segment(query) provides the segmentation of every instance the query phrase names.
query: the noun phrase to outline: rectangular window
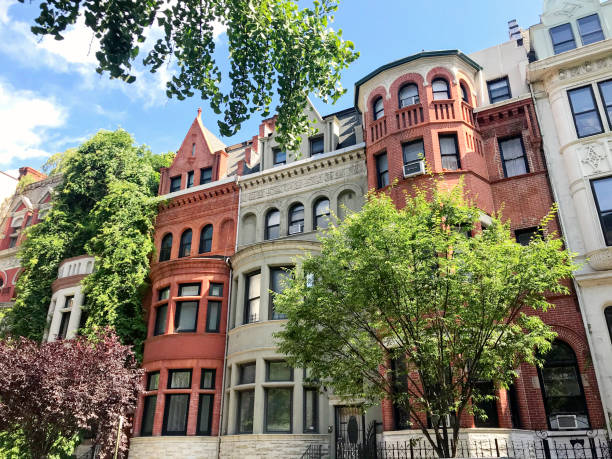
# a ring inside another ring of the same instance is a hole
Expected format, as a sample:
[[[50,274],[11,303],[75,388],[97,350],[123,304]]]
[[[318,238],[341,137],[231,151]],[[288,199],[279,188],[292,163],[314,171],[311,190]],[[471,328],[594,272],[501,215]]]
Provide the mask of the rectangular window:
[[[66,298],[65,296],[65,301],[64,308],[72,308],[74,301],[74,296],[67,296]]]
[[[486,420],[477,416],[474,417],[474,422],[476,427],[489,428],[494,428],[499,427],[499,424],[496,400],[486,400],[478,403],[479,408],[483,410],[487,416]],[[493,383],[489,382],[478,382],[476,387],[482,395],[495,395],[495,389]]]
[[[167,312],[167,307],[168,309],[167,303],[163,305],[156,308],[156,314],[155,321],[154,336],[162,335],[166,332]]]
[[[278,313],[275,308],[274,301],[274,293],[280,293],[283,291],[285,284],[284,284],[290,275],[290,274],[287,270],[291,269],[291,267],[276,267],[270,269],[270,289],[271,291],[269,300],[270,308],[270,320],[274,320],[285,319],[287,315]]]
[[[604,35],[601,26],[599,18],[597,14],[594,14],[589,16],[582,18],[577,21],[579,31],[581,38],[582,44],[586,45],[600,41],[604,40]]]
[[[603,128],[595,100],[591,85],[590,85],[568,91],[569,100],[578,138],[594,135],[603,132]]]
[[[246,276],[245,308],[243,322],[244,324],[258,322],[259,318],[260,296],[261,273],[257,272]]]
[[[318,433],[318,388],[310,388],[304,387],[304,433]]]
[[[57,335],[57,339],[65,339],[67,334],[68,327],[71,313],[71,311],[67,311],[62,313],[61,318],[59,330]]]
[[[208,301],[207,313],[206,322],[206,332],[217,333],[219,332],[220,321],[221,311],[221,301]]]
[[[412,165],[419,162],[424,159],[424,146],[422,138],[414,141],[409,142],[402,145],[403,157],[403,163],[406,170],[406,166],[410,167]]]
[[[527,160],[525,153],[523,142],[521,136],[508,139],[500,140],[499,144],[504,174],[505,177],[511,177],[524,174],[529,172]]]
[[[197,325],[197,316],[198,302],[195,301],[176,302],[175,325],[175,332],[195,332]]]
[[[215,383],[216,369],[202,369],[201,374],[200,389],[215,389]]]
[[[591,182],[596,205],[605,240],[606,246],[612,246],[612,177],[607,177],[602,179],[594,180]]]
[[[170,180],[170,193],[180,190],[181,186],[181,176],[175,176],[177,177],[172,177]]]
[[[11,236],[9,242],[9,248],[12,248],[16,246],[18,237],[16,236]]]
[[[200,296],[200,288],[201,284],[199,283],[195,283],[193,284],[183,284],[179,285],[179,297],[185,297]]]
[[[149,391],[158,390],[159,384],[159,379],[160,375],[159,371],[155,372],[152,372],[148,373],[147,378],[147,386],[146,390]]]
[[[569,23],[566,23],[549,29],[550,34],[554,50],[554,54],[557,54],[574,49],[576,48],[576,44],[571,26]]]
[[[250,384],[255,383],[256,362],[249,363],[243,364],[239,366],[240,375],[239,380],[239,384]]]
[[[487,82],[489,95],[490,103],[494,103],[509,99],[511,98],[511,94],[508,77],[505,77],[490,81]]]
[[[457,138],[456,134],[441,134],[439,137],[440,149],[443,169],[452,170],[461,169]]]
[[[265,432],[291,433],[292,403],[293,388],[265,388]]]
[[[273,154],[273,163],[276,167],[278,165],[282,165],[286,164],[286,152],[282,150],[279,148],[275,148],[272,150]]]
[[[254,398],[254,390],[238,391],[238,414],[237,419],[238,433],[244,434],[245,433],[252,433],[253,431]]]
[[[186,188],[188,188],[193,187],[194,183],[194,171],[189,171],[187,175],[187,181]]]
[[[270,382],[287,381],[293,381],[293,368],[287,365],[286,361],[267,361],[267,369],[266,380]]]
[[[186,435],[190,394],[167,394],[165,398],[165,408],[162,431],[164,435]]]
[[[140,436],[151,436],[153,432],[154,417],[156,409],[157,397],[156,395],[152,395],[144,397],[143,402],[143,413],[141,425],[141,429]]]
[[[607,80],[599,83],[599,90],[606,114],[609,129],[612,129],[612,80]]]
[[[223,297],[223,284],[221,283],[211,283],[209,289],[209,296],[219,297]]]
[[[200,169],[200,185],[205,184],[212,182],[212,168],[208,167],[209,168],[204,168]]]
[[[176,370],[169,370],[168,375],[168,389],[191,389],[191,378],[192,374],[191,370],[181,369]]]
[[[324,152],[324,139],[323,135],[318,137],[311,138],[309,139],[310,145],[310,155],[312,156],[316,155],[321,154]]]
[[[389,178],[387,153],[381,153],[375,157],[376,159],[377,183],[377,187],[381,188],[385,187],[389,185]]]
[[[169,299],[170,293],[170,287],[166,287],[162,289],[159,289],[158,292],[158,301]]]
[[[401,355],[391,360],[392,380],[392,389],[395,394],[400,394],[408,392],[408,373],[406,360],[405,356]],[[410,411],[404,406],[393,402],[393,411],[395,427],[395,430],[402,430],[410,428]]]
[[[518,243],[522,245],[527,246],[536,235],[541,234],[540,230],[536,227],[530,227],[528,228],[519,229],[515,230],[515,238]]]
[[[200,394],[199,397],[198,415],[197,430],[197,435],[211,435],[211,429],[213,408],[214,394]]]

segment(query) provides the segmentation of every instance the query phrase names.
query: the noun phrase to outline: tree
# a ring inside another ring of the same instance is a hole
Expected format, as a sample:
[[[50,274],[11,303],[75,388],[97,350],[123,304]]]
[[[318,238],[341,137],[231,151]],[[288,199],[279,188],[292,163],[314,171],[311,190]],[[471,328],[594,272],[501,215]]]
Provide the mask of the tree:
[[[133,344],[139,357],[146,332],[141,302],[148,281],[149,257],[153,250],[153,223],[157,213],[156,195],[159,181],[159,168],[171,164],[172,154],[154,155],[146,147],[135,145],[132,137],[122,129],[112,132],[102,130],[75,150],[70,150],[63,156],[52,161],[64,178],[52,197],[52,207],[46,219],[28,229],[27,237],[20,247],[19,256],[23,269],[16,286],[16,304],[6,316],[7,333],[40,341],[47,323],[47,313],[51,297],[51,284],[56,278],[59,265],[66,258],[85,254],[96,255],[96,272],[84,281],[86,297],[84,309],[89,313],[84,332],[91,335],[100,327],[111,326],[116,330],[124,344]]]
[[[260,111],[264,117],[269,115],[273,98],[279,98],[277,132],[281,143],[296,151],[300,142],[298,134],[309,131],[308,118],[304,115],[308,95],[313,92],[325,101],[335,101],[345,92],[340,83],[340,72],[358,57],[350,41],[343,41],[341,29],[337,32],[328,27],[340,0],[314,0],[312,7],[300,10],[295,0],[163,0],[132,2],[118,2],[114,0],[67,2],[63,0],[48,0],[40,4],[40,14],[31,30],[38,35],[50,35],[61,41],[65,30],[82,15],[86,25],[100,42],[100,50],[96,54],[99,73],[108,72],[111,78],[120,78],[129,83],[136,81],[132,67],[149,28],[158,27],[161,36],[143,60],[143,65],[153,72],[173,61],[177,70],[167,85],[167,95],[181,100],[198,92],[211,106],[216,113],[224,112],[224,119],[219,125],[222,135],[233,135],[253,112]],[[231,89],[226,93],[222,88],[222,73],[216,61],[214,33],[215,26],[227,27]]]
[[[464,411],[486,418],[480,405],[494,396],[480,389],[483,381],[507,388],[517,376],[517,368],[521,363],[538,364],[541,354],[549,350],[555,334],[536,314],[551,307],[546,298],[547,293],[568,293],[563,281],[571,277],[572,257],[553,234],[536,236],[527,247],[518,244],[511,237],[508,225],[495,214],[489,226],[479,231],[480,210],[464,199],[462,185],[445,192],[442,183],[435,181],[432,186],[416,190],[414,197],[406,197],[406,208],[398,210],[387,195],[369,194],[364,208],[330,229],[321,240],[321,254],[304,256],[302,268],[295,270],[284,291],[275,297],[275,307],[289,319],[277,337],[280,349],[294,366],[310,369],[314,378],[348,399],[364,399],[368,405],[387,398],[407,415],[411,424],[419,428],[440,457],[455,457],[460,425],[458,421]],[[546,226],[553,216],[549,215],[542,222]],[[428,419],[433,426],[433,432],[428,430]],[[468,238],[467,231],[476,232]]]
[[[101,446],[101,455],[108,457],[112,455],[115,449],[120,416],[126,421],[128,429],[130,416],[136,405],[143,372],[138,365],[130,348],[121,344],[115,334],[108,329],[99,332],[90,340],[84,337],[41,344],[24,338],[0,341],[0,439],[10,436],[20,447],[20,452],[34,459],[46,457],[50,454],[64,454],[66,443],[73,443],[81,432],[86,431],[92,434],[94,443]],[[127,453],[127,437],[124,430],[121,436],[119,451]]]

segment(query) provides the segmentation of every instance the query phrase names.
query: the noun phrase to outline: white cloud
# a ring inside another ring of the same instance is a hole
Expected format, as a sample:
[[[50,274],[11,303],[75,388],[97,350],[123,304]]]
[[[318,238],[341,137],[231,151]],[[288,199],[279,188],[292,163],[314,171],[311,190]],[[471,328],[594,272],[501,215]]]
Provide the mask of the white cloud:
[[[42,146],[46,141],[51,131],[64,125],[67,117],[67,110],[51,98],[44,98],[31,91],[18,90],[0,80],[0,140],[0,164],[8,164],[15,159],[39,158],[49,156],[51,152],[43,151]]]
[[[16,188],[18,182],[19,170],[7,170],[5,171],[0,171],[0,208],[2,205],[2,201],[6,198],[12,195]]]

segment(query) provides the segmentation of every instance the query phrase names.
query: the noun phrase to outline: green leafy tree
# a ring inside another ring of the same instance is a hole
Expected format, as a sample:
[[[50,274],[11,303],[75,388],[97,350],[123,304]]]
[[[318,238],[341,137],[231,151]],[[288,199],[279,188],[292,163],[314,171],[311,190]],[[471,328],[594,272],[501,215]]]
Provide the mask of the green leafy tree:
[[[146,333],[141,306],[141,300],[148,281],[149,256],[153,250],[152,235],[157,206],[155,199],[159,178],[158,168],[170,165],[172,154],[154,155],[145,147],[135,145],[132,136],[121,129],[113,132],[101,131],[77,149],[54,161],[64,178],[52,197],[52,207],[46,219],[28,229],[27,237],[20,247],[19,255],[23,269],[16,286],[17,295],[15,305],[5,319],[10,334],[41,340],[47,323],[47,312],[50,301],[52,283],[56,278],[60,262],[67,258],[84,254],[96,256],[96,271],[84,281],[86,297],[84,308],[88,315],[84,332],[90,334],[102,326],[114,327],[124,344],[134,344],[138,354]]]
[[[527,247],[512,240],[508,226],[496,215],[489,226],[470,237],[465,232],[479,228],[480,210],[464,199],[461,185],[449,191],[438,191],[442,184],[435,181],[433,187],[416,190],[414,197],[406,197],[406,206],[399,211],[387,195],[370,194],[363,209],[329,230],[321,240],[321,254],[305,256],[301,268],[295,270],[284,291],[275,297],[275,307],[289,319],[277,337],[280,351],[287,355],[291,364],[310,369],[314,377],[346,399],[366,400],[366,406],[387,398],[408,416],[410,424],[420,429],[440,457],[455,457],[459,427],[458,420],[465,411],[485,419],[482,403],[494,399],[491,394],[479,390],[482,382],[491,382],[498,387],[508,387],[517,376],[517,369],[521,363],[538,364],[541,354],[549,349],[555,334],[536,314],[551,307],[545,296],[549,293],[567,294],[568,289],[562,281],[571,277],[573,267],[572,255],[563,249],[561,240],[552,235],[535,237]],[[433,430],[428,430],[428,419],[432,421]]]
[[[151,27],[158,26],[162,35],[143,59],[143,63],[152,73],[172,61],[176,70],[167,85],[167,95],[181,100],[198,92],[202,98],[208,100],[215,113],[224,112],[224,119],[219,124],[222,135],[233,135],[253,112],[261,111],[262,116],[269,116],[273,99],[278,95],[279,104],[277,108],[279,141],[295,150],[299,144],[297,133],[308,132],[309,122],[304,114],[308,95],[313,92],[325,101],[335,101],[345,92],[340,83],[340,72],[358,57],[351,42],[342,40],[342,33],[329,27],[340,0],[314,0],[310,8],[299,9],[296,0],[165,0],[126,2],[111,0],[76,2],[61,0],[48,0],[40,4],[40,13],[31,30],[38,35],[50,35],[61,41],[68,26],[75,23],[80,14],[84,16],[85,24],[100,43],[100,50],[96,54],[99,73],[106,72],[113,78],[119,78],[131,83],[136,79],[132,66]],[[226,93],[222,88],[222,73],[216,59],[215,26],[227,28],[230,88]]]

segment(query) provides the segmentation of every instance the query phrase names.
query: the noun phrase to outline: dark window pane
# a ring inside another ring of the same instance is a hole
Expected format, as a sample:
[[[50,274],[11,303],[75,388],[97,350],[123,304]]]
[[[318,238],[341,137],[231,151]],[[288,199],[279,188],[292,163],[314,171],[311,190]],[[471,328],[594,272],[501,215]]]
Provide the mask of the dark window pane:
[[[71,313],[71,311],[62,312],[60,325],[57,337],[57,339],[65,339],[67,334],[68,327]]]
[[[168,394],[166,397],[164,419],[163,433],[167,435],[185,435],[186,433],[189,402],[189,394]]]
[[[179,297],[192,296],[199,296],[200,294],[200,288],[201,284],[197,283],[198,284],[183,284],[179,285]]]
[[[284,165],[286,162],[286,152],[276,148],[274,149],[273,150],[273,164],[276,165]]]
[[[324,151],[324,139],[321,135],[321,137],[313,138],[310,139],[310,154],[311,156],[319,154],[322,154]]]
[[[378,189],[389,185],[389,179],[387,154],[383,153],[376,156],[377,179],[377,183]]]
[[[185,257],[190,256],[191,249],[192,235],[192,229],[184,231],[181,237],[179,251],[179,257]]]
[[[315,203],[314,210],[315,217],[314,226],[314,230],[320,229],[324,229],[328,227],[330,213],[329,200],[325,198],[324,199],[320,199]]]
[[[171,177],[170,190],[170,192],[174,192],[180,190],[181,186],[181,176]]]
[[[193,187],[194,183],[194,171],[189,171],[187,175],[187,183],[186,188],[188,188]]]
[[[289,214],[289,227],[288,232],[290,235],[293,234],[300,233],[304,231],[304,206],[301,204],[296,204],[291,207]]]
[[[256,363],[252,363],[244,364],[240,366],[240,373],[239,384],[250,384],[255,382],[255,377]]]
[[[583,137],[596,134],[604,131],[599,116],[591,86],[583,87],[568,91],[569,98],[578,137]]]
[[[199,253],[207,253],[212,251],[213,229],[213,225],[207,225],[201,230],[200,236]]]
[[[407,164],[419,161],[424,158],[424,149],[423,140],[419,139],[402,145],[403,154],[403,158],[404,164]]]
[[[268,369],[267,381],[293,381],[293,370],[286,362],[282,361],[267,361]]]
[[[212,168],[202,168],[200,171],[200,184],[206,184],[211,182],[212,180]]]
[[[215,389],[215,383],[216,369],[202,369],[200,385],[200,389]]]
[[[511,177],[527,173],[528,169],[527,161],[524,150],[522,140],[519,136],[515,138],[500,141],[500,148],[504,172],[506,177]]]
[[[176,304],[175,325],[175,332],[196,332],[198,301],[187,301],[185,302],[179,302]]]
[[[314,433],[318,432],[318,389],[314,388],[304,388],[304,433]]]
[[[166,287],[162,289],[159,289],[158,292],[158,301],[160,301],[165,300],[169,298],[170,288],[171,287]]]
[[[384,116],[384,103],[382,97],[379,97],[374,103],[373,108],[373,112],[374,120],[378,120]]]
[[[210,435],[211,433],[212,416],[213,408],[214,394],[199,394],[199,401],[198,414],[197,433],[200,435]]]
[[[207,315],[206,320],[206,332],[219,332],[220,319],[221,311],[221,302],[217,301],[208,301]]]
[[[597,207],[606,245],[612,245],[612,177],[608,177],[592,181],[593,190]]]
[[[466,87],[462,82],[460,85],[460,87],[462,96],[462,100],[467,103],[469,103],[469,93]]]
[[[143,408],[143,414],[141,426],[141,436],[148,436],[152,435],[153,430],[154,418],[156,409],[157,397],[155,394],[150,396],[144,397]]]
[[[245,307],[243,323],[251,323],[259,321],[260,292],[261,273],[257,272],[246,277]]]
[[[515,230],[515,237],[517,242],[522,245],[527,246],[536,235],[540,234],[540,230],[536,227],[524,228],[526,229]]]
[[[168,234],[163,237],[161,245],[159,261],[165,261],[169,260],[171,255],[172,241],[172,234]]]
[[[278,238],[280,235],[280,212],[275,209],[270,211],[269,211],[266,217],[265,239],[269,240]]]
[[[280,267],[278,268],[272,268],[270,271],[270,291],[277,293],[281,293],[285,286],[285,282],[290,275],[290,274],[287,270],[292,268],[288,267]],[[287,315],[276,312],[274,302],[274,295],[272,292],[270,295],[270,319],[272,320],[285,319]]]
[[[455,135],[440,135],[439,137],[442,165],[443,168],[449,170],[456,170],[460,168],[459,155],[457,145],[457,139]]]
[[[238,392],[238,433],[252,433],[253,431],[254,396],[254,390],[249,390],[247,391],[242,391]]]
[[[604,35],[601,26],[599,18],[597,14],[595,14],[582,18],[577,21],[582,43],[583,45],[587,45],[593,43],[604,40]]]
[[[405,357],[401,357],[401,356],[392,360],[391,363],[393,390],[394,394],[400,394],[408,392],[408,375]],[[394,402],[393,407],[395,426],[396,431],[410,428],[410,416],[408,410]]]
[[[159,372],[153,372],[148,374],[147,379],[147,389],[148,391],[157,390],[159,386],[159,376],[160,376]]]
[[[164,334],[166,330],[167,314],[167,304],[165,304],[156,308],[156,312],[155,325],[154,334],[155,336],[159,335]]]
[[[599,87],[602,101],[605,108],[609,128],[612,129],[612,79],[604,82],[599,83]]]
[[[209,289],[209,296],[220,297],[224,296],[223,295],[223,284],[221,283],[211,283]]]
[[[399,94],[399,106],[400,108],[419,103],[419,97],[418,88],[416,84],[407,84],[400,89]]]
[[[554,27],[550,29],[550,33],[552,41],[555,55],[575,48],[576,48],[576,45],[571,27],[569,23]]]
[[[486,400],[484,401],[480,401],[477,406],[485,412],[486,419],[476,416],[474,417],[475,427],[485,427],[492,428],[499,427],[498,415],[497,410],[496,400]],[[483,395],[495,395],[495,390],[493,384],[490,382],[481,382],[476,384],[476,389]]]
[[[191,388],[191,370],[169,370],[168,381],[168,389],[187,389]]]
[[[437,79],[432,82],[432,86],[433,96],[434,100],[441,100],[450,99],[450,93],[448,83],[445,79]]]
[[[291,428],[292,388],[266,388],[265,427],[267,432],[291,432]]]
[[[612,341],[612,306],[610,306],[606,308],[604,312],[605,314],[606,321],[608,328],[610,340]]]
[[[491,103],[495,103],[501,101],[511,98],[511,95],[508,78],[504,77],[497,80],[487,82],[489,93]]]

